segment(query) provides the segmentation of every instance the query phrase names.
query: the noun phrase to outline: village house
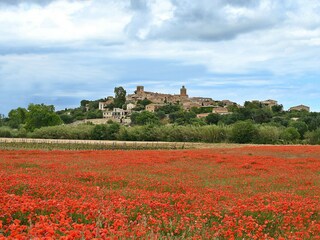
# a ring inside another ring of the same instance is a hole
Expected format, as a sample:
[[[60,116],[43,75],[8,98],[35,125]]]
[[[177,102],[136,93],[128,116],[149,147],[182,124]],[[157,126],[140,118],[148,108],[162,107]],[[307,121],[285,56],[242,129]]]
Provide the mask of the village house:
[[[146,109],[145,110],[149,112],[154,112],[158,109],[165,105],[166,104],[155,104],[154,103],[146,105]]]
[[[199,118],[203,118],[207,117],[210,113],[200,113],[202,114],[197,114],[196,117]]]
[[[212,113],[213,113],[221,115],[226,115],[231,113],[231,111],[230,113],[226,107],[215,107],[212,109]]]
[[[120,123],[125,124],[129,124],[131,123],[130,114],[133,112],[130,110],[126,110],[119,108],[113,108],[113,110],[112,111],[108,110],[104,110],[103,113],[103,118],[104,118]]]
[[[289,108],[289,111],[295,111],[293,110],[297,111],[301,111],[303,110],[309,112],[310,112],[310,107],[303,105],[299,105],[297,106],[296,106]]]
[[[108,96],[110,97],[107,97],[106,101],[100,102],[99,103],[99,110],[103,110],[102,111],[106,109],[109,104],[113,103],[114,100],[112,96]]]
[[[275,100],[267,99],[269,100],[261,101],[261,103],[262,105],[267,107],[272,108],[273,106],[277,106],[278,104],[279,103]]]

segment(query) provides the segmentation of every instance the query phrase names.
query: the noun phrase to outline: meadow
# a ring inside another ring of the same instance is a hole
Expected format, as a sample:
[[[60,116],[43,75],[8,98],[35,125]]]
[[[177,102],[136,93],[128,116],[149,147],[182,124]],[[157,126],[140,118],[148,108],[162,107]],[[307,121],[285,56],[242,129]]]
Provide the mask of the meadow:
[[[223,148],[164,150],[45,150],[0,150],[0,239],[122,239],[320,239],[320,146],[236,146]]]

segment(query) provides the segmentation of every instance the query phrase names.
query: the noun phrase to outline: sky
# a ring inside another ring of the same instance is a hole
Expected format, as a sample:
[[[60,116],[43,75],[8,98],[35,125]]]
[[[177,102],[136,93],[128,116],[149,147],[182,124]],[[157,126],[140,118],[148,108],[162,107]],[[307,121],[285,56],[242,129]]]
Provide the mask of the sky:
[[[0,113],[7,115],[10,110],[19,107],[26,107],[31,103],[54,104],[57,110],[79,106],[81,99],[94,100],[114,95],[113,91],[115,86],[123,86],[128,93],[133,93],[137,85],[145,85],[145,90],[164,93],[179,93],[180,86],[185,85],[191,97],[199,96],[222,100],[227,99],[242,104],[247,100],[258,100],[275,99],[287,109],[292,106],[302,104],[310,106],[312,111],[320,111],[320,0],[314,0],[130,0],[0,0]]]

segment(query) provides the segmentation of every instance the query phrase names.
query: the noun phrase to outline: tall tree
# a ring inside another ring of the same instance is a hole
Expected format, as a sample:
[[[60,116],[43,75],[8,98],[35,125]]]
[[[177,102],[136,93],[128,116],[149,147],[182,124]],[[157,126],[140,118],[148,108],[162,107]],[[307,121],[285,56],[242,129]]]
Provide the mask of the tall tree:
[[[53,105],[35,104],[30,104],[28,107],[28,112],[26,120],[26,129],[32,131],[37,128],[40,128],[46,126],[52,126],[59,125],[63,123],[59,116],[55,113],[55,109]]]
[[[9,118],[8,125],[13,128],[19,128],[20,124],[24,124],[26,121],[27,115],[28,113],[26,109],[24,108],[20,108],[19,106],[19,108],[11,110],[8,115]]]
[[[115,87],[114,91],[115,95],[114,102],[114,107],[119,108],[123,108],[121,107],[125,104],[126,100],[126,91],[123,87],[119,86],[121,87]]]

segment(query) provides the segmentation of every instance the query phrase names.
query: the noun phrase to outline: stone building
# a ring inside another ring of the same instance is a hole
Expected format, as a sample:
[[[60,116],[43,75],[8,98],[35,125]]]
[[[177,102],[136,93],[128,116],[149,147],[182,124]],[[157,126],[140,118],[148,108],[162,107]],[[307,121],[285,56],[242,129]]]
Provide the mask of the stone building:
[[[261,102],[262,105],[267,107],[272,108],[273,106],[277,106],[278,104],[279,103],[275,100],[269,99],[268,100],[262,101]]]
[[[225,115],[230,114],[230,113],[226,107],[216,107],[212,109],[212,113],[218,114],[221,115]]]
[[[130,118],[130,114],[133,112],[130,110],[126,110],[119,108],[113,108],[113,110],[112,111],[108,110],[104,110],[103,113],[103,118],[109,119],[116,122],[121,123],[128,123],[128,125],[131,121]]]
[[[293,110],[297,111],[300,111],[304,110],[305,111],[310,112],[310,107],[303,105],[299,105],[297,106],[292,107],[288,110],[291,111],[295,111]]]
[[[145,110],[150,112],[154,112],[158,109],[165,105],[166,104],[152,104],[154,103],[146,105],[146,109]]]
[[[149,92],[144,90],[144,86],[137,86],[137,87],[136,91],[132,94],[127,95],[126,100],[131,102],[135,102],[135,104],[138,100],[142,100],[147,99],[156,104],[176,103],[180,103],[188,99],[187,90],[184,85],[180,90],[180,94],[168,94],[153,92]]]
[[[113,103],[114,99],[112,96],[109,96],[105,101],[101,102],[99,102],[99,110],[103,110],[102,111],[106,109],[109,104]]]

